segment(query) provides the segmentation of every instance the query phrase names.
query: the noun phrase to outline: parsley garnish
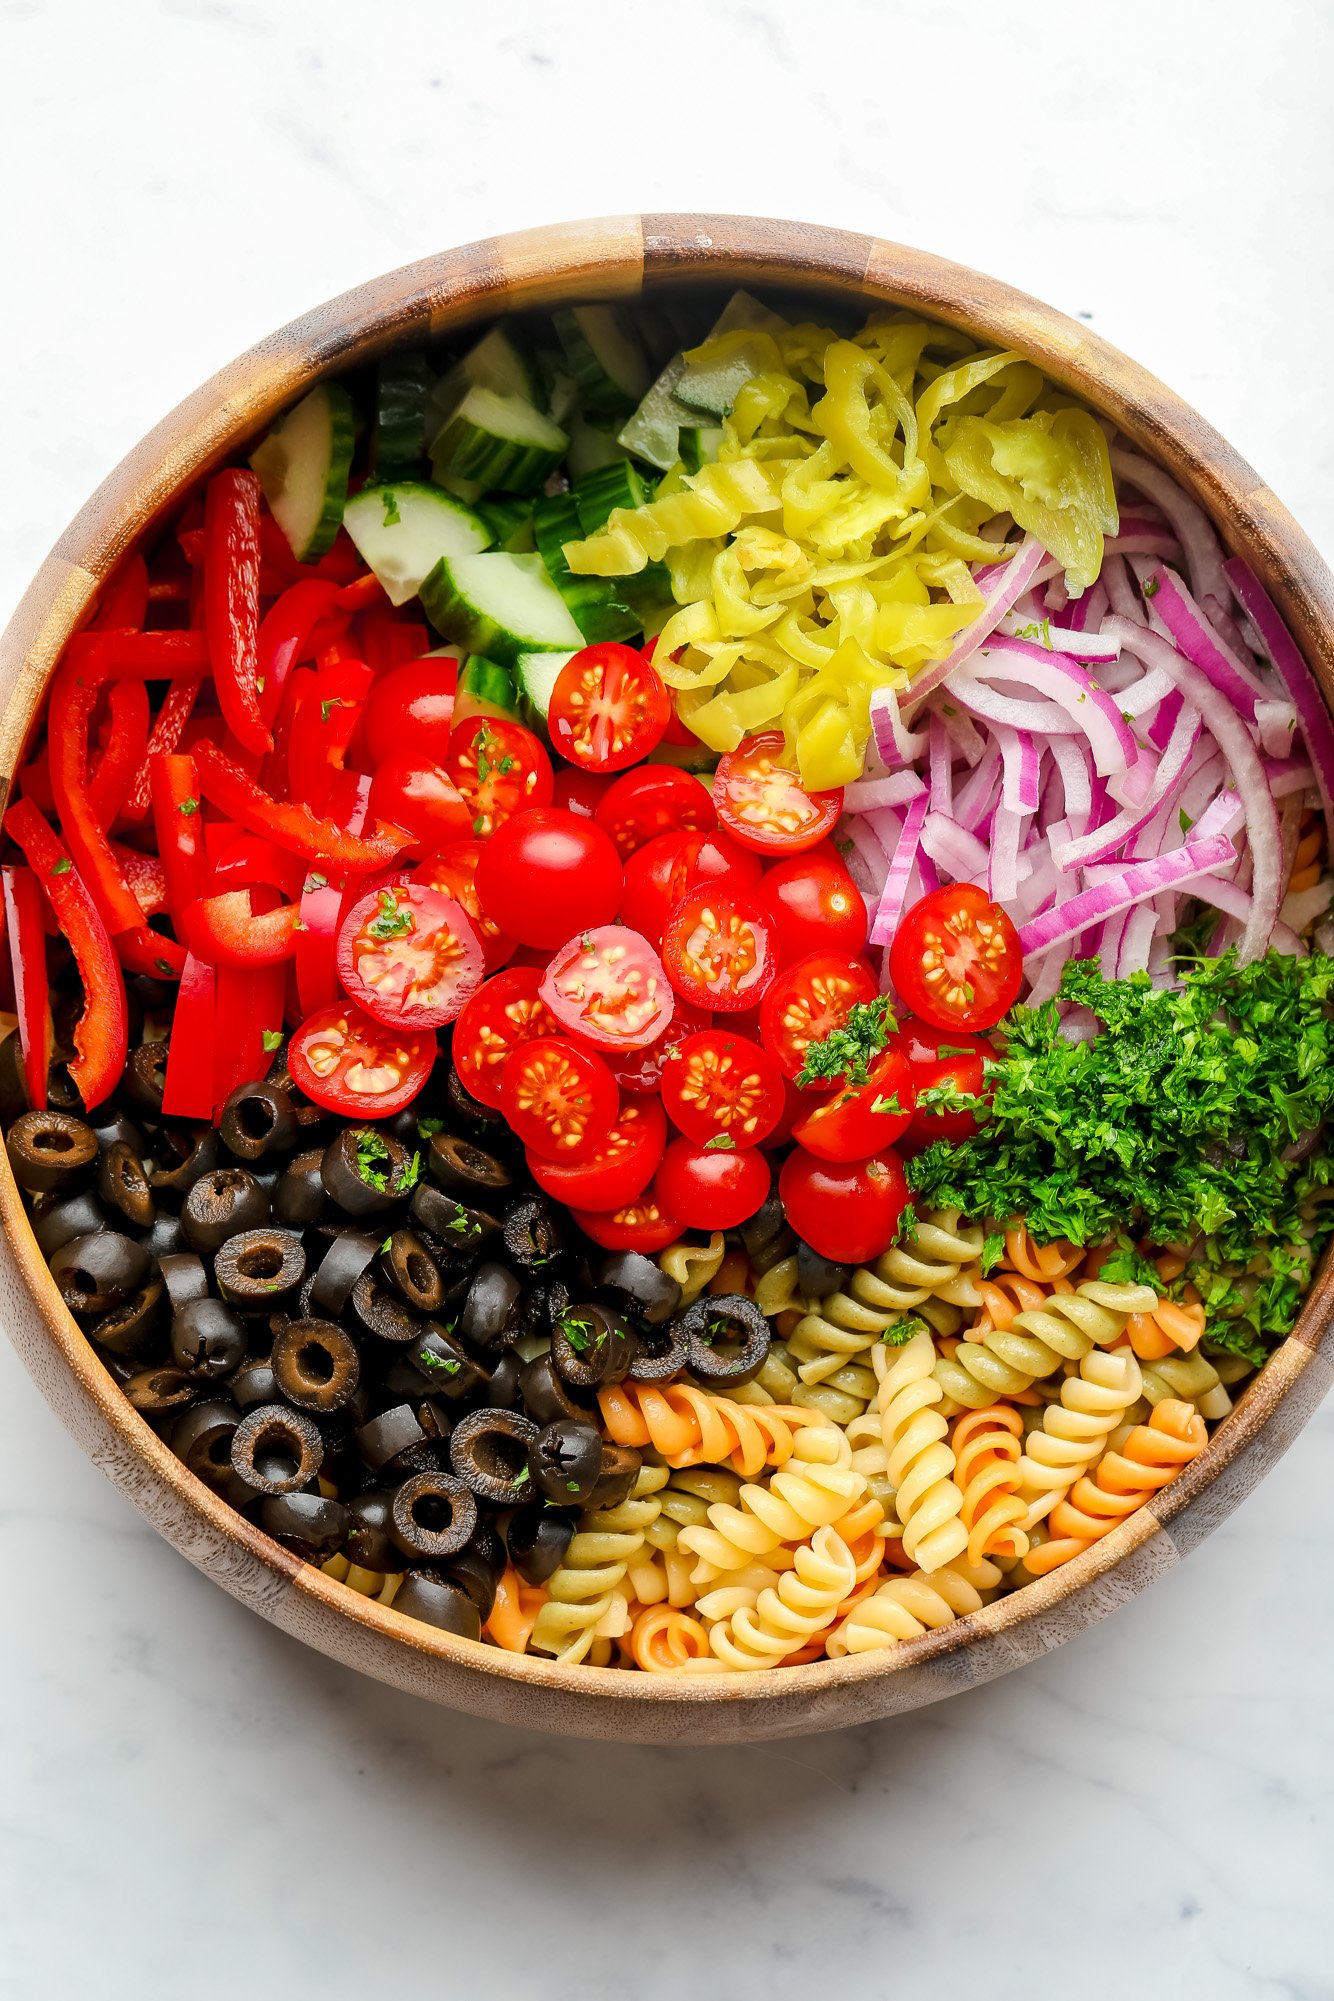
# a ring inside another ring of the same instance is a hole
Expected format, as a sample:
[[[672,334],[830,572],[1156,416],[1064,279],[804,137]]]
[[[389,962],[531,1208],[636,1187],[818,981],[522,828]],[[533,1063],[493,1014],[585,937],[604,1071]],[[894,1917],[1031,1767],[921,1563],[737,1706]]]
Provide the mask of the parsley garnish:
[[[427,1117],[417,1121],[417,1133],[424,1142],[434,1135],[443,1131],[444,1123],[442,1119],[434,1117]]]
[[[305,892],[310,892],[326,886],[328,879],[324,874],[317,872],[311,872],[307,877],[303,886]]]
[[[521,1487],[527,1483],[530,1477],[530,1469],[525,1465],[515,1477],[513,1484],[516,1488]]]
[[[279,1049],[283,1040],[282,1030],[262,1030],[261,1035],[262,1046],[265,1052],[272,1053]]]
[[[736,1145],[734,1138],[729,1133],[721,1132],[709,1138],[704,1144],[703,1150],[734,1150]]]
[[[200,802],[192,797],[187,797],[179,803],[177,808],[178,812],[188,817],[197,814],[200,809]]]
[[[576,1317],[562,1319],[560,1326],[568,1345],[577,1353],[583,1353],[588,1349],[594,1331],[592,1322]]]
[[[1160,587],[1160,580],[1155,576],[1151,576],[1143,582],[1142,590],[1143,596],[1147,599],[1151,599],[1157,592]]]
[[[415,1187],[420,1179],[421,1167],[421,1156],[419,1152],[414,1152],[399,1178],[398,1193],[403,1194]]]
[[[381,1135],[373,1130],[366,1129],[358,1132],[356,1138],[356,1166],[358,1174],[369,1186],[383,1192],[387,1190],[388,1178],[383,1164],[392,1161],[390,1151]]]
[[[1195,821],[1182,808],[1178,815],[1178,822],[1180,830],[1183,836],[1188,834]]]
[[[896,1322],[893,1322],[883,1330],[880,1339],[883,1343],[893,1346],[905,1345],[920,1329],[923,1323],[910,1317],[906,1317]]]
[[[394,890],[381,890],[378,895],[379,911],[367,927],[370,935],[378,939],[386,940],[401,936],[415,928],[412,911],[401,908]]]
[[[60,876],[72,870],[72,861],[67,857],[62,857],[51,867],[50,874],[54,876]]]
[[[431,1349],[423,1349],[416,1358],[418,1367],[427,1370],[441,1370],[452,1375],[460,1370],[460,1362],[455,1358],[438,1356]]]
[[[1096,1275],[1102,1282],[1149,1286],[1161,1295],[1165,1288],[1154,1267],[1128,1243],[1121,1243],[1108,1255]]]
[[[917,1106],[930,1112],[942,1113],[969,1112],[979,1115],[985,1113],[988,1104],[985,1098],[961,1089],[953,1079],[946,1078],[937,1084],[923,1088],[917,1095]]]
[[[796,1079],[798,1086],[845,1077],[852,1086],[867,1083],[871,1059],[885,1048],[889,1035],[897,1025],[890,996],[885,995],[868,1002],[854,1003],[843,1026],[833,1030],[820,1042],[813,1042],[807,1047],[803,1066]]]
[[[382,1254],[387,1254],[391,1248],[393,1240],[392,1234],[381,1243],[380,1250]]]
[[[886,1095],[882,1094],[876,1097],[871,1108],[874,1113],[900,1115],[904,1114],[904,1108],[901,1104],[896,1093]]]
[[[991,1232],[985,1236],[979,1260],[981,1274],[986,1277],[996,1266],[1006,1251],[1004,1234],[1000,1232]]]
[[[443,1226],[454,1234],[465,1235],[480,1234],[481,1225],[472,1220],[465,1212],[461,1211]]]
[[[386,488],[383,493],[384,507],[384,526],[400,525],[401,517],[394,488]]]
[[[1050,634],[1050,618],[1044,618],[1040,623],[1034,622],[1016,629],[1015,636],[1041,644],[1047,650],[1052,650],[1052,642]]]

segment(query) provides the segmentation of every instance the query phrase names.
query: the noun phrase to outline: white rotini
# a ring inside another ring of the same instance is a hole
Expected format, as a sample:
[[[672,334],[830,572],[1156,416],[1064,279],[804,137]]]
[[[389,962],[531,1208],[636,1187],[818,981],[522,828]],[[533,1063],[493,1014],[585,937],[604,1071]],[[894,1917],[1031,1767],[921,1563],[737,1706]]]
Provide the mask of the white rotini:
[[[1210,1421],[1215,1421],[1227,1415],[1233,1407],[1231,1398],[1221,1379],[1219,1371],[1208,1358],[1197,1350],[1190,1354],[1171,1355],[1141,1364],[1143,1379],[1143,1393],[1151,1408],[1168,1398],[1193,1403],[1201,1416]]]
[[[1059,1402],[1045,1406],[1041,1426],[1031,1431],[1016,1468],[1020,1482],[1019,1494],[1028,1509],[1020,1525],[1027,1534],[1104,1451],[1109,1437],[1141,1395],[1141,1367],[1128,1348],[1110,1352],[1094,1349],[1082,1358],[1079,1375],[1063,1379]]]
[[[845,1291],[836,1292],[805,1316],[788,1338],[788,1349],[797,1361],[802,1382],[816,1385],[862,1354],[892,1326],[915,1308],[929,1319],[932,1305],[960,1309],[980,1305],[973,1273],[984,1242],[983,1230],[960,1225],[956,1212],[940,1210],[919,1219],[911,1244],[893,1247],[873,1263],[855,1270]],[[948,1319],[939,1332],[958,1322]]]
[[[627,1593],[622,1588],[629,1568],[644,1548],[645,1534],[660,1513],[659,1491],[668,1483],[667,1468],[642,1465],[629,1498],[614,1509],[584,1512],[562,1563],[547,1582],[548,1599],[539,1612],[530,1641],[531,1650],[555,1655],[559,1661],[572,1663],[586,1659],[595,1641],[617,1638],[628,1629]]]
[[[985,1559],[977,1564],[955,1562],[928,1575],[920,1570],[909,1576],[888,1579],[872,1594],[858,1603],[829,1638],[826,1652],[832,1657],[881,1650],[928,1630],[947,1626],[959,1617],[978,1611],[985,1602],[981,1594],[1001,1584],[1003,1572],[997,1565]]]
[[[876,1405],[886,1457],[885,1471],[907,1558],[929,1573],[952,1561],[966,1549],[969,1532],[960,1518],[964,1496],[953,1478],[956,1458],[946,1439],[947,1424],[938,1407],[944,1396],[932,1373],[937,1354],[930,1335],[922,1331],[897,1350],[875,1349],[873,1359],[878,1382]]]
[[[753,1293],[756,1305],[772,1320],[781,1313],[802,1308],[804,1303],[799,1287],[797,1254],[792,1253],[778,1261],[755,1278]]]
[[[817,1529],[810,1541],[795,1548],[793,1568],[759,1591],[753,1607],[743,1605],[709,1627],[710,1660],[687,1664],[701,1670],[745,1672],[774,1667],[829,1625],[856,1584],[856,1566],[850,1549],[834,1527],[826,1525]]]
[[[647,1529],[645,1546],[626,1576],[641,1604],[664,1602],[678,1609],[694,1605],[697,1594],[692,1575],[697,1558],[679,1543],[682,1529],[706,1525],[710,1504],[737,1502],[744,1481],[727,1467],[705,1465],[671,1471],[667,1484],[659,1492],[660,1514]]]
[[[1158,1300],[1151,1288],[1089,1280],[1070,1293],[1050,1293],[1040,1305],[1016,1314],[1008,1327],[979,1329],[975,1340],[962,1340],[952,1356],[937,1358],[934,1377],[953,1407],[980,1408],[998,1398],[1022,1395],[1038,1380],[1053,1375],[1066,1360],[1078,1364],[1093,1346],[1109,1346],[1119,1339],[1131,1314],[1148,1310]]]
[[[692,1581],[701,1589],[760,1560],[768,1561],[784,1545],[807,1541],[816,1528],[835,1523],[866,1491],[865,1479],[851,1468],[851,1450],[840,1429],[831,1425],[811,1425],[797,1434],[792,1459],[764,1485],[744,1484],[736,1502],[710,1504],[707,1524],[683,1529],[678,1540],[699,1559]]]
[[[657,1260],[660,1268],[681,1286],[681,1306],[689,1305],[709,1286],[721,1267],[726,1253],[725,1241],[721,1232],[713,1232],[705,1244],[696,1244],[684,1239],[662,1251]]]
[[[847,1363],[816,1383],[806,1384],[799,1377],[797,1361],[785,1341],[773,1340],[759,1375],[751,1382],[731,1391],[734,1402],[757,1404],[780,1403],[817,1411],[843,1427],[864,1411],[875,1392],[875,1376],[864,1353],[861,1359]]]

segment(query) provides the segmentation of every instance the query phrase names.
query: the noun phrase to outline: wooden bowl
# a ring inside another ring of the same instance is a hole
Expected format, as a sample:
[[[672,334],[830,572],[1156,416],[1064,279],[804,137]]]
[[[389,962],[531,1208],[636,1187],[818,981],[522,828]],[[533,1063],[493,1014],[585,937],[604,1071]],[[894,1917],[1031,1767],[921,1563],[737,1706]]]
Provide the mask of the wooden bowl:
[[[1110,418],[1205,504],[1230,550],[1247,557],[1278,602],[1328,695],[1334,688],[1334,581],[1301,530],[1249,466],[1180,399],[1086,328],[1000,283],[922,252],[855,234],[760,218],[667,214],[567,224],[474,243],[389,274],[320,307],[254,348],[199,389],[135,448],[86,505],[44,562],[0,643],[0,793],[5,799],[30,724],[65,640],[87,619],[101,584],[121,558],[201,474],[234,452],[312,382],[373,358],[395,343],[438,339],[507,310],[695,286],[796,288],[858,302],[907,306],[1024,353]],[[639,1741],[720,1741],[775,1737],[858,1723],[927,1703],[1027,1663],[1103,1616],[1166,1570],[1227,1516],[1304,1425],[1331,1381],[1331,1271],[1326,1261],[1296,1328],[1189,1469],[1148,1505],[1064,1568],[948,1627],[876,1654],[737,1677],[652,1676],[518,1657],[455,1638],[366,1600],[271,1541],[186,1470],[127,1402],[60,1301],[0,1153],[0,1313],[20,1356],[50,1404],[100,1468],[179,1551],[241,1601],[303,1641],[390,1684],[464,1711],[564,1733]]]

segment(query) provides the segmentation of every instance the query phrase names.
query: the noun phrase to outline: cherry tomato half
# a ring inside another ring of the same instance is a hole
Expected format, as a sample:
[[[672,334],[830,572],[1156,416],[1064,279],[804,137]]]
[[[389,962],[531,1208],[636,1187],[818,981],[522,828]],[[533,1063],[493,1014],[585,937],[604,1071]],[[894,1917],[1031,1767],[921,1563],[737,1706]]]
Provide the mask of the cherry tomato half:
[[[718,831],[697,831],[657,836],[630,856],[626,864],[621,906],[621,919],[655,943],[660,942],[672,910],[690,890],[701,884],[726,878],[731,888],[750,889],[759,883],[761,872],[757,858]]]
[[[650,1255],[665,1248],[682,1236],[683,1224],[663,1206],[652,1186],[641,1195],[617,1210],[607,1213],[579,1209],[570,1211],[573,1221],[593,1243],[607,1250],[634,1250]]]
[[[951,1085],[958,1094],[990,1099],[992,1089],[986,1082],[984,1064],[995,1053],[988,1041],[964,1031],[933,1028],[913,1018],[902,1017],[893,1043],[907,1054],[918,1092],[942,1085]],[[957,1145],[978,1131],[977,1117],[969,1108],[952,1111],[918,1104],[903,1143],[904,1151],[919,1151],[940,1139]]]
[[[623,860],[655,838],[667,834],[694,830],[708,832],[717,826],[717,816],[709,793],[695,776],[671,765],[654,765],[627,771],[612,781],[596,810],[597,823],[608,833]]]
[[[470,835],[472,815],[449,775],[413,749],[386,760],[375,771],[369,797],[368,818],[401,827],[412,835],[414,848],[426,854]]]
[[[697,1146],[682,1136],[667,1143],[654,1185],[660,1200],[688,1227],[711,1231],[735,1228],[755,1214],[767,1197],[771,1184],[771,1171],[766,1157],[755,1149]]]
[[[584,647],[567,662],[554,683],[548,710],[548,728],[554,749],[575,766],[599,772],[618,772],[643,759],[660,741],[672,712],[671,695],[650,662],[634,648],[611,642]]]
[[[667,974],[678,995],[696,1005],[727,1013],[749,1008],[762,996],[776,974],[777,958],[773,920],[755,897],[732,891],[719,882],[692,890],[674,909],[664,932],[663,956]]]
[[[360,721],[361,740],[372,771],[410,746],[414,754],[440,765],[449,742],[457,680],[458,660],[448,657],[427,657],[407,662],[378,677],[370,689]]]
[[[506,1060],[501,1081],[501,1108],[510,1126],[524,1145],[547,1159],[572,1161],[590,1155],[610,1130],[617,1113],[618,1095],[610,1071],[600,1057],[561,1037],[540,1037],[521,1043]]]
[[[1007,913],[974,884],[960,883],[941,887],[922,898],[905,913],[889,949],[890,976],[900,997],[923,1021],[940,1028],[974,1030],[989,1028],[999,1022],[1017,997],[1022,981],[1022,954],[1017,931]]]
[[[481,945],[462,907],[441,893],[420,883],[398,882],[373,890],[353,903],[339,926],[335,959],[338,976],[347,993],[370,1016],[389,1025],[415,1028],[438,1027],[454,1019],[484,978],[484,958]]]
[[[667,1129],[665,1116],[659,1103],[649,1096],[624,1102],[609,1132],[591,1153],[576,1162],[554,1162],[529,1149],[526,1162],[537,1186],[553,1198],[568,1205],[576,1201],[602,1212],[620,1209],[642,1194],[653,1178],[664,1149]]]
[[[430,1074],[436,1055],[436,1037],[432,1030],[395,1029],[376,1021],[349,1001],[319,1009],[302,1023],[289,1041],[288,1060],[293,1080],[304,1095],[331,1112],[353,1118],[381,1118],[400,1111],[417,1096]]]
[[[787,760],[782,733],[771,732],[748,738],[721,759],[714,778],[713,797],[721,825],[745,845],[770,855],[788,855],[813,847],[830,832],[843,810],[843,789],[814,793],[806,792]]]
[[[793,1138],[809,1152],[828,1162],[862,1161],[897,1141],[908,1129],[916,1105],[913,1070],[903,1050],[889,1046],[871,1062],[867,1082],[859,1086],[845,1083],[814,1107],[793,1129]]]
[[[773,909],[778,932],[782,965],[788,965],[816,951],[840,951],[856,957],[865,947],[869,925],[865,901],[831,841],[809,851],[776,862],[763,874],[762,899]]]
[[[465,1005],[455,1024],[452,1042],[453,1063],[466,1090],[478,1101],[493,1108],[500,1108],[503,1068],[514,1049],[533,1038],[558,1035],[559,1027],[538,995],[542,972],[535,967],[508,967],[486,981]]]
[[[467,915],[482,948],[488,973],[507,963],[517,949],[516,942],[505,934],[482,910],[476,887],[476,869],[482,846],[478,841],[456,842],[412,871],[409,880],[436,889],[460,905]]]
[[[617,1054],[609,1050],[605,1054],[621,1092],[653,1094],[660,1091],[665,1070],[670,1065],[674,1051],[689,1037],[711,1024],[711,1014],[677,998],[671,1021],[664,1033],[644,1048]]]
[[[546,806],[552,798],[553,780],[551,762],[539,739],[522,725],[502,718],[474,715],[453,730],[443,767],[457,788],[470,814],[472,834],[482,839],[491,835],[499,824],[528,807]]]
[[[523,944],[553,949],[583,929],[609,923],[617,913],[624,878],[613,845],[601,828],[567,810],[540,806],[506,819],[483,848],[477,867],[477,888],[482,908],[496,924]]]
[[[761,1015],[763,1044],[772,1051],[786,1075],[794,1077],[801,1071],[809,1045],[821,1041],[846,1022],[853,1006],[875,1000],[878,988],[868,968],[861,960],[834,953],[815,953],[779,975],[764,998]]]
[[[908,1203],[909,1193],[901,1162],[893,1151],[857,1163],[829,1164],[797,1146],[784,1162],[779,1179],[780,1196],[793,1229],[818,1255],[839,1263],[863,1263],[881,1255],[895,1240],[902,1211]]]
[[[579,933],[554,955],[541,984],[541,997],[564,1031],[599,1049],[622,1052],[643,1048],[659,1039],[669,1027],[674,1007],[674,995],[657,955],[643,937],[622,925],[608,925]]]
[[[687,1038],[664,1064],[662,1090],[664,1108],[685,1137],[700,1146],[724,1133],[740,1148],[755,1146],[768,1137],[782,1116],[785,1100],[783,1076],[774,1058],[762,1046],[724,1028],[710,1028]]]

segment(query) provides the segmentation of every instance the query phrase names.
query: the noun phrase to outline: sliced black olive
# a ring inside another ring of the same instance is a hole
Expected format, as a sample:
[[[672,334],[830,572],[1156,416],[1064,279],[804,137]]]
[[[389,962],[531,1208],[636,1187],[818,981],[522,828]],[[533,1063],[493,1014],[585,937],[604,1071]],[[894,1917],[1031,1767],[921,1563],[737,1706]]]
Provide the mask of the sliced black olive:
[[[678,1320],[658,1325],[647,1325],[639,1328],[636,1349],[629,1373],[632,1380],[643,1383],[663,1382],[681,1373],[687,1365],[687,1347],[685,1335]]]
[[[186,1242],[179,1216],[161,1210],[155,1217],[151,1227],[140,1235],[139,1239],[151,1258],[157,1260],[184,1252],[186,1248]]]
[[[235,1372],[228,1384],[229,1393],[240,1409],[244,1411],[265,1404],[271,1404],[281,1400],[281,1395],[271,1361],[265,1360],[250,1360]]]
[[[761,1252],[788,1234],[786,1214],[780,1195],[775,1187],[755,1214],[740,1226],[739,1235],[747,1256],[753,1260]]]
[[[571,1305],[553,1330],[551,1349],[552,1365],[563,1380],[583,1389],[624,1380],[633,1361],[636,1343],[634,1333],[617,1314],[593,1301]]]
[[[799,1291],[804,1298],[824,1299],[841,1290],[850,1279],[852,1267],[848,1264],[836,1263],[821,1256],[803,1242],[797,1244],[797,1271]]]
[[[128,1142],[118,1141],[100,1152],[97,1185],[102,1200],[116,1208],[139,1230],[147,1230],[154,1222],[156,1210],[153,1194],[142,1159]]]
[[[457,1262],[471,1258],[501,1227],[497,1219],[487,1212],[467,1207],[428,1183],[421,1183],[414,1192],[410,1206],[411,1215],[421,1227],[439,1241],[450,1259]]]
[[[300,1285],[306,1273],[306,1257],[300,1234],[267,1225],[233,1234],[217,1250],[214,1262],[214,1281],[230,1300],[242,1307],[261,1307],[267,1310],[293,1293]]]
[[[326,1197],[320,1170],[323,1157],[323,1149],[310,1149],[299,1154],[286,1165],[273,1192],[273,1213],[276,1221],[288,1227],[303,1228],[319,1219],[326,1206]]]
[[[168,1045],[164,1040],[141,1044],[129,1052],[121,1087],[132,1102],[143,1110],[156,1116],[161,1115],[165,1085]]]
[[[771,1324],[757,1305],[743,1295],[702,1296],[679,1316],[678,1325],[685,1334],[689,1369],[699,1382],[710,1387],[745,1384],[757,1376],[767,1356],[772,1336]]]
[[[462,1587],[427,1570],[414,1569],[408,1572],[394,1599],[394,1609],[411,1618],[430,1624],[455,1635],[475,1640],[480,1638],[481,1618],[476,1604]]]
[[[308,1415],[276,1405],[256,1407],[246,1414],[238,1426],[231,1444],[231,1459],[234,1470],[254,1487],[267,1494],[289,1493],[307,1486],[318,1474],[324,1455],[324,1442],[318,1427]]]
[[[510,1559],[521,1579],[532,1587],[545,1583],[564,1561],[575,1527],[573,1517],[539,1502],[526,1505],[513,1514],[504,1533]]]
[[[199,1477],[215,1487],[225,1487],[232,1475],[231,1448],[240,1420],[239,1413],[230,1402],[214,1399],[194,1405],[177,1420],[170,1437],[171,1450]]]
[[[525,1197],[505,1214],[503,1226],[505,1249],[512,1263],[520,1270],[537,1273],[550,1267],[565,1249],[565,1236],[555,1206],[543,1196]]]
[[[604,1440],[602,1446],[602,1468],[598,1479],[585,1504],[589,1510],[609,1510],[619,1506],[629,1497],[642,1466],[642,1456],[637,1450]]]
[[[422,1238],[409,1229],[396,1230],[382,1245],[379,1268],[385,1279],[416,1312],[426,1314],[437,1313],[444,1301],[445,1285],[441,1272]]]
[[[463,1085],[452,1062],[446,1071],[444,1091],[450,1126],[489,1144],[504,1142],[508,1130],[500,1110],[481,1103],[472,1097]]]
[[[394,1495],[390,1490],[370,1489],[348,1501],[348,1526],[339,1552],[352,1564],[372,1572],[397,1573],[406,1568],[406,1561],[394,1542],[390,1533]]]
[[[543,1353],[527,1363],[520,1372],[519,1389],[524,1409],[540,1426],[562,1419],[587,1422],[592,1404],[582,1401],[561,1378],[554,1367],[550,1353]]]
[[[352,1306],[358,1318],[369,1332],[386,1342],[401,1344],[415,1341],[420,1333],[421,1322],[400,1297],[381,1283],[374,1272],[367,1270],[356,1282],[352,1290]]]
[[[227,1239],[243,1231],[259,1229],[269,1221],[270,1197],[250,1171],[236,1167],[220,1167],[203,1174],[187,1191],[180,1214],[187,1241],[198,1251],[216,1252]]]
[[[601,1476],[603,1457],[602,1439],[595,1425],[562,1417],[542,1428],[529,1448],[528,1463],[534,1483],[543,1495],[562,1506],[579,1506],[585,1504]]]
[[[265,1531],[307,1558],[328,1556],[338,1549],[347,1536],[349,1517],[348,1508],[335,1499],[329,1499],[316,1492],[293,1493],[266,1496],[259,1509],[260,1522]]]
[[[119,1354],[133,1354],[147,1346],[165,1317],[167,1309],[166,1287],[159,1277],[153,1277],[124,1303],[92,1322],[88,1330],[89,1337],[100,1346]]]
[[[30,1213],[30,1224],[39,1248],[48,1259],[60,1248],[77,1237],[98,1233],[108,1224],[105,1214],[93,1191],[84,1190],[73,1193],[38,1197]]]
[[[545,1281],[529,1284],[525,1290],[517,1321],[519,1334],[549,1341],[556,1325],[571,1305],[571,1292],[562,1279],[549,1277]]]
[[[243,1321],[222,1301],[211,1297],[187,1302],[173,1317],[171,1329],[171,1346],[173,1358],[179,1366],[204,1379],[222,1377],[238,1367],[245,1357],[247,1343]]]
[[[69,1184],[92,1165],[99,1155],[96,1131],[83,1119],[61,1111],[27,1111],[10,1126],[6,1143],[10,1164],[19,1186],[32,1193],[46,1193]]]
[[[175,1366],[157,1365],[137,1371],[123,1386],[127,1397],[135,1409],[146,1415],[159,1415],[189,1404],[200,1395],[200,1384]]]
[[[296,1142],[297,1126],[291,1098],[281,1086],[264,1081],[241,1085],[226,1100],[219,1123],[219,1137],[230,1152],[241,1160],[254,1161],[271,1152],[282,1152]]]
[[[431,1137],[428,1156],[428,1169],[432,1177],[445,1191],[465,1200],[483,1200],[501,1193],[512,1184],[512,1174],[505,1164],[467,1139],[450,1133],[438,1133]]]
[[[515,1505],[526,1497],[532,1488],[527,1459],[528,1452],[538,1430],[531,1420],[514,1411],[491,1407],[472,1412],[455,1427],[450,1443],[450,1462],[455,1473],[481,1498],[502,1507]]]
[[[439,1471],[412,1475],[395,1493],[391,1514],[391,1536],[406,1558],[441,1560],[455,1555],[466,1547],[478,1522],[477,1501],[471,1490],[459,1479]]]
[[[483,1624],[489,1619],[497,1593],[497,1585],[506,1561],[504,1546],[489,1523],[480,1521],[469,1545],[447,1564],[444,1574],[447,1580],[460,1586],[473,1600]]]
[[[518,1410],[521,1403],[519,1380],[522,1366],[518,1354],[511,1349],[504,1352],[490,1372],[486,1385],[485,1400],[490,1407],[508,1410]]]
[[[297,1407],[321,1413],[336,1410],[350,1402],[360,1379],[360,1356],[354,1339],[338,1325],[323,1319],[291,1320],[275,1338],[269,1362],[281,1396]]]
[[[387,1210],[398,1199],[413,1156],[391,1135],[371,1126],[345,1127],[325,1150],[321,1166],[322,1181],[330,1199],[350,1215],[364,1216]]]
[[[66,1044],[58,1043],[57,1058],[51,1064],[48,1072],[47,1089],[48,1109],[82,1117],[85,1111],[81,1096],[68,1070],[68,1061],[72,1052]]]
[[[516,1311],[521,1292],[520,1281],[504,1265],[487,1263],[479,1267],[472,1279],[459,1320],[459,1330],[464,1339],[476,1346],[497,1349],[504,1347],[517,1336]]]
[[[77,1315],[99,1314],[122,1304],[146,1282],[150,1268],[149,1256],[142,1246],[129,1237],[107,1229],[63,1243],[49,1260],[49,1267],[66,1306]]]
[[[341,1314],[358,1280],[370,1265],[379,1247],[375,1237],[348,1229],[336,1237],[320,1264],[311,1288],[310,1307],[333,1318]]]
[[[6,1128],[31,1108],[28,1093],[20,1037],[15,1031],[0,1040],[0,1124]]]
[[[650,1258],[639,1252],[623,1251],[608,1255],[598,1268],[596,1278],[598,1289],[607,1292],[622,1311],[635,1314],[636,1319],[655,1325],[669,1320],[680,1304],[681,1287]]]
[[[460,1400],[474,1395],[486,1386],[487,1373],[465,1350],[452,1332],[436,1322],[430,1322],[406,1354],[415,1371],[430,1384],[433,1392],[451,1400]]]
[[[218,1139],[213,1127],[191,1128],[167,1127],[156,1137],[154,1144],[155,1165],[150,1177],[150,1184],[156,1192],[170,1190],[183,1194],[218,1165]]]
[[[194,1252],[184,1251],[161,1258],[159,1270],[165,1284],[173,1313],[191,1301],[206,1298],[209,1292],[208,1274],[200,1258]]]
[[[404,1402],[382,1412],[357,1428],[356,1437],[357,1448],[366,1467],[374,1474],[391,1467],[405,1454],[413,1452],[429,1442],[411,1404]]]
[[[104,1150],[118,1143],[127,1144],[142,1161],[148,1151],[142,1131],[114,1101],[106,1101],[89,1115],[89,1122],[95,1130],[99,1147]]]

